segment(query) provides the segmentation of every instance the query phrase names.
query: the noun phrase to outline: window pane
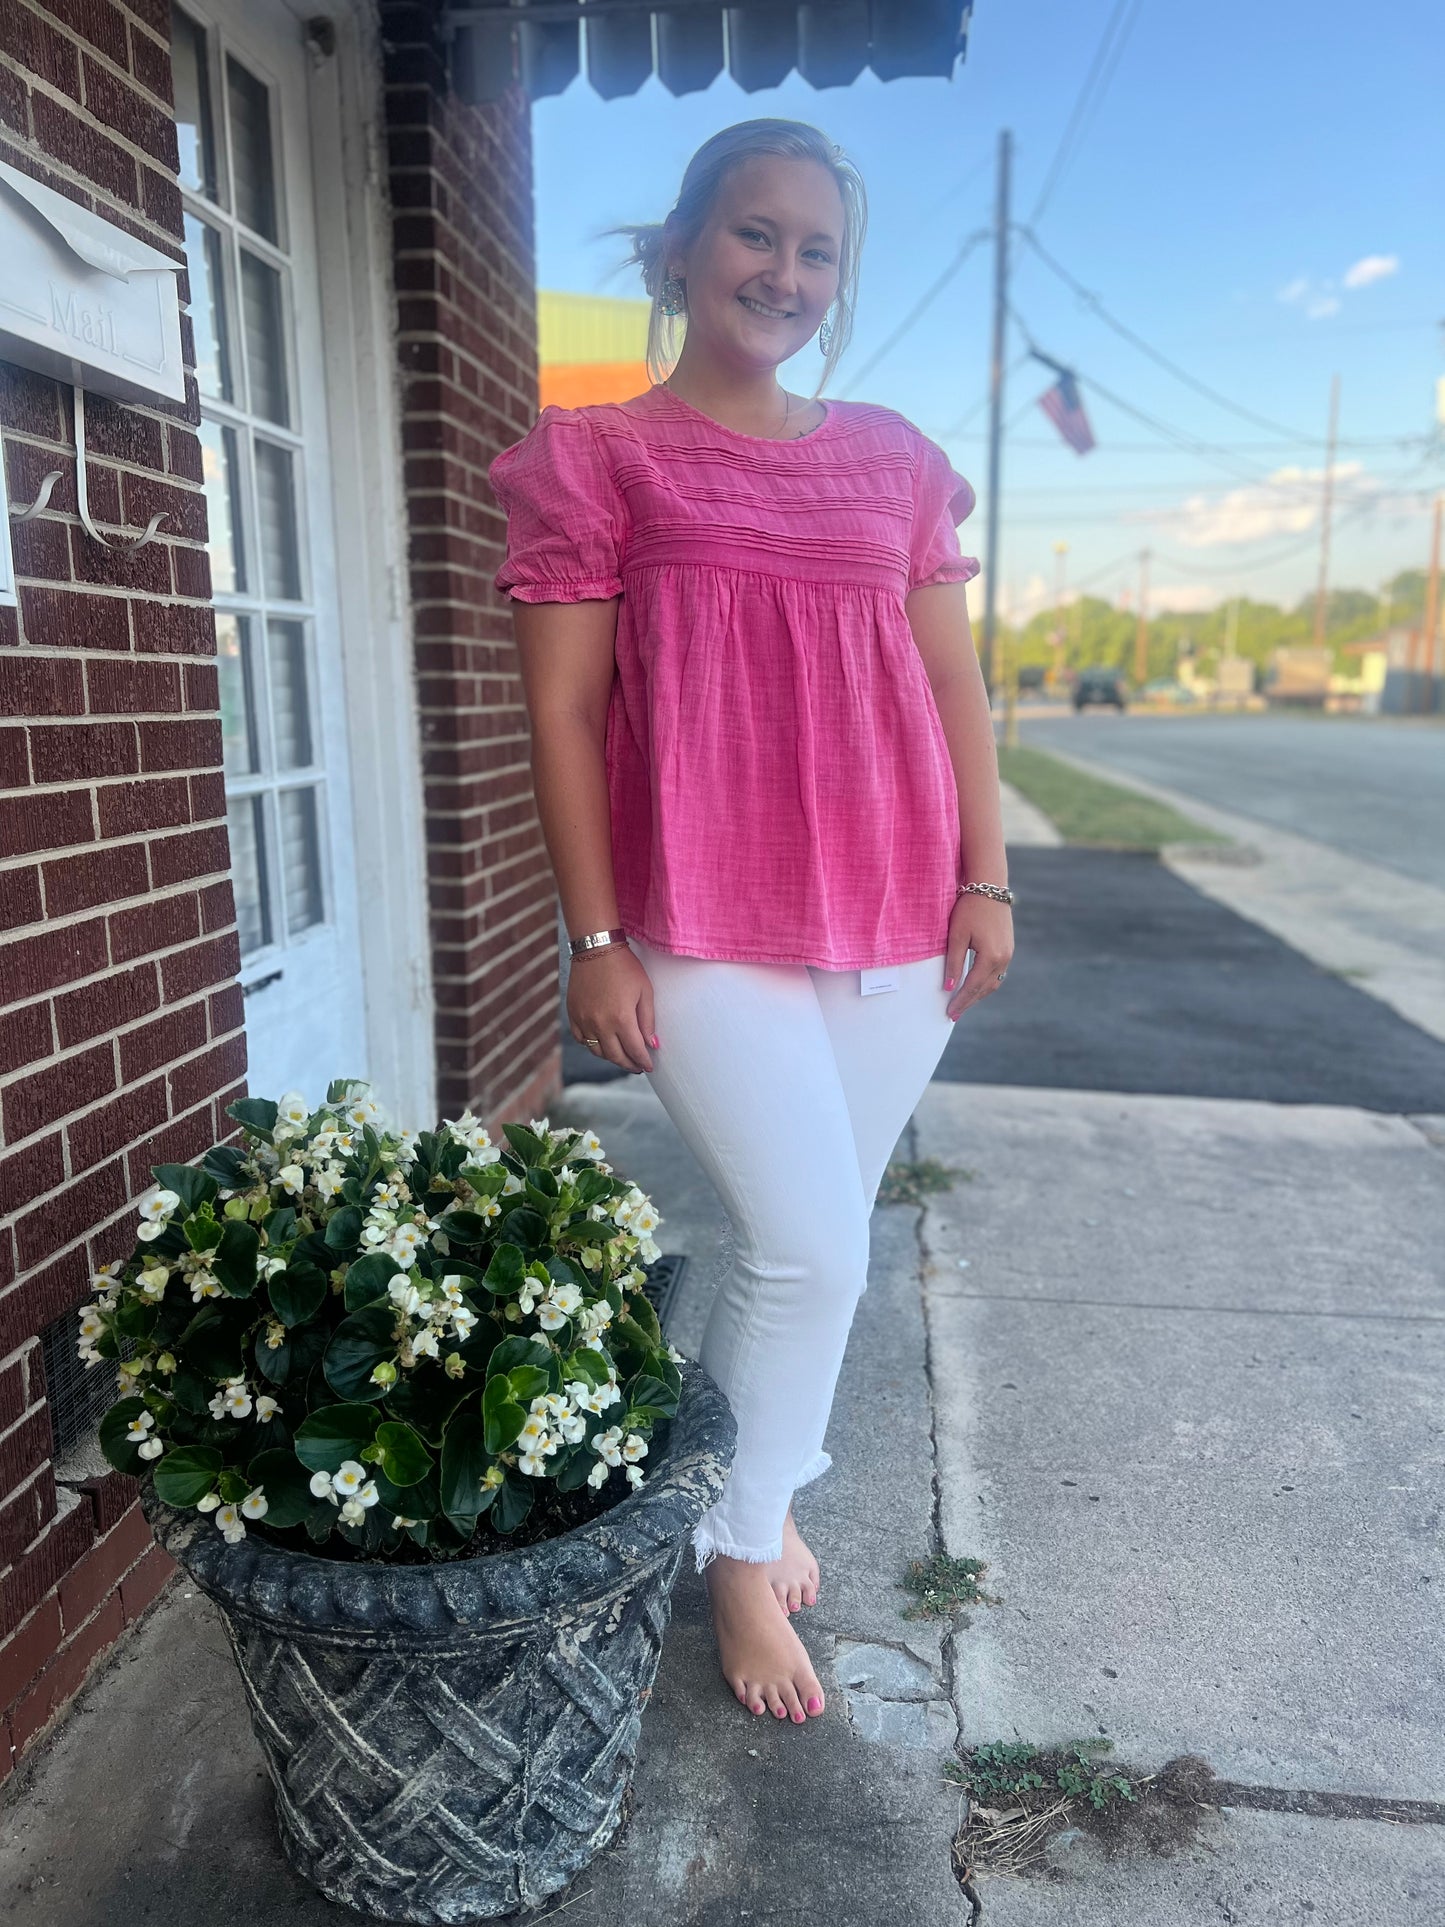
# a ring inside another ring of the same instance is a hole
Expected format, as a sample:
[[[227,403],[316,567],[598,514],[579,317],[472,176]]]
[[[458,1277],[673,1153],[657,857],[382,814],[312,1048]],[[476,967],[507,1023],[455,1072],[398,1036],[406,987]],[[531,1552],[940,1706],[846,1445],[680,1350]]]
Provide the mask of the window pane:
[[[190,309],[195,331],[196,371],[201,393],[229,401],[233,399],[221,234],[188,212],[184,217],[185,243],[190,290]]]
[[[310,717],[304,624],[272,621],[268,625],[272,717],[275,760],[278,771],[309,768],[314,760]]]
[[[290,426],[284,339],[281,276],[276,270],[243,249],[241,253],[241,302],[244,319],[251,412],[281,426]]]
[[[217,199],[216,161],[205,31],[177,8],[172,15],[172,59],[176,125],[180,163],[180,186],[197,191],[213,201]]]
[[[204,418],[199,428],[209,527],[208,546],[214,590],[219,593],[243,593],[248,586],[236,431]]]
[[[317,820],[317,791],[313,788],[282,791],[278,797],[280,815],[287,935],[294,935],[322,921],[322,899]]]
[[[263,801],[259,796],[233,800],[228,811],[228,817],[232,878],[238,924],[240,949],[243,957],[271,943],[271,920],[267,897],[265,836]]]
[[[254,774],[261,768],[257,736],[253,666],[251,656],[251,624],[248,618],[222,612],[216,616],[216,625],[224,767],[229,776]]]
[[[254,444],[259,522],[258,534],[265,594],[271,599],[298,600],[301,594],[300,565],[292,453],[274,444],[257,439]]]
[[[258,234],[274,243],[278,238],[275,187],[268,91],[264,86],[231,56],[227,57],[227,89],[230,115],[231,149],[235,211],[239,220]]]

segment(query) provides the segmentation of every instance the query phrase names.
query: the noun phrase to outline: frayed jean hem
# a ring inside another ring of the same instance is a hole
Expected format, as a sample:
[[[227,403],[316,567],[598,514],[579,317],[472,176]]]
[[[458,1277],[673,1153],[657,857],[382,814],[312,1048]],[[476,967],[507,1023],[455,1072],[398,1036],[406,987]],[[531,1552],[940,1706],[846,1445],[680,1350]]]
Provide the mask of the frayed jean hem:
[[[705,1519],[694,1530],[692,1541],[696,1559],[696,1570],[700,1573],[718,1554],[751,1563],[769,1563],[782,1557],[782,1536],[761,1547],[746,1547]],[[832,1466],[831,1456],[826,1452],[820,1452],[802,1468],[795,1481],[796,1490],[818,1478]]]

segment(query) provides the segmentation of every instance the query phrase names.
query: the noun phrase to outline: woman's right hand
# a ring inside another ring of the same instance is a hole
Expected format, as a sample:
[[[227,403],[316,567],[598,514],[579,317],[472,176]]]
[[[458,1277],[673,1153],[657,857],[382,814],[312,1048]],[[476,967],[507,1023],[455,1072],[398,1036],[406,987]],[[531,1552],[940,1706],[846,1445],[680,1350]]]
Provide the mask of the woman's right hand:
[[[565,1003],[572,1036],[593,1053],[630,1072],[643,1073],[654,1069],[649,1046],[659,1047],[654,1032],[653,986],[643,965],[627,943],[619,941],[572,958]],[[595,1046],[586,1043],[590,1037],[598,1040]]]

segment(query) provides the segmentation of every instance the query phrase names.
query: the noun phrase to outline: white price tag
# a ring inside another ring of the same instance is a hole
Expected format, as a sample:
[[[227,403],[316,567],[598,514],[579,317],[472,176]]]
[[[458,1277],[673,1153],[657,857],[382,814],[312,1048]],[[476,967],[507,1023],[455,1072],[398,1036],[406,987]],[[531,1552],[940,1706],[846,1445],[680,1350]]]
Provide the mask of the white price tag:
[[[860,970],[860,991],[864,996],[898,989],[899,982],[897,965]]]

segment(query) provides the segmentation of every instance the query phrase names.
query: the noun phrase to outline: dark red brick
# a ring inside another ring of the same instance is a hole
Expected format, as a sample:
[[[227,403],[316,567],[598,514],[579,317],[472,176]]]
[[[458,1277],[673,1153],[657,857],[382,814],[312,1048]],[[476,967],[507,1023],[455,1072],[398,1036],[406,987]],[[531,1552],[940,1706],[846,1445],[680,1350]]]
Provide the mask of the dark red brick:
[[[90,1506],[83,1503],[73,1506],[63,1517],[55,1516],[0,1582],[0,1637],[5,1637],[55,1589],[61,1579],[80,1559],[95,1539],[95,1525]]]
[[[212,713],[218,711],[220,705],[218,669],[214,663],[186,663],[184,667],[185,706],[188,710]]]
[[[204,481],[201,445],[194,431],[176,424],[170,424],[167,431],[168,453],[168,467],[173,474],[196,483]]]
[[[93,714],[132,715],[151,713],[178,713],[183,705],[182,664],[166,661],[140,660],[128,656],[122,659],[91,659],[85,666],[90,709]]]
[[[116,783],[103,786],[96,793],[102,837],[134,835],[141,832],[186,824],[190,821],[190,799],[185,779],[169,778]]]
[[[122,1210],[129,1200],[124,1166],[119,1158],[96,1169],[88,1171],[23,1217],[15,1227],[21,1265],[29,1269],[86,1234],[91,1228]]]
[[[81,663],[74,661],[35,655],[23,650],[0,656],[0,712],[10,717],[25,718],[62,715],[79,717],[85,710],[84,678]],[[30,592],[22,589],[22,598]]]
[[[18,578],[34,577],[56,582],[68,581],[72,575],[68,524],[43,516],[35,520],[12,523],[11,536],[14,567]]]
[[[146,216],[168,232],[177,233],[183,231],[183,203],[180,190],[174,181],[156,170],[143,165],[140,169],[141,203]],[[194,343],[183,342],[183,352],[188,363],[194,364]]]
[[[123,501],[127,522],[138,528],[145,526],[156,512],[164,512],[166,519],[161,526],[166,536],[181,536],[191,541],[204,542],[207,538],[206,497],[198,490],[185,488],[148,475],[128,474],[123,477]]]
[[[139,28],[131,26],[131,69],[139,82],[168,105],[173,102],[173,81],[171,60],[168,48],[164,47]]]
[[[230,862],[227,833],[223,825],[214,825],[186,834],[178,834],[159,839],[150,846],[151,874],[157,888],[228,870]]]
[[[214,1039],[244,1028],[245,1017],[243,992],[239,984],[232,984],[212,994],[208,1000],[210,1032]]]
[[[113,1595],[71,1642],[63,1646],[38,1680],[21,1695],[11,1709],[10,1719],[16,1752],[19,1757],[47,1727],[66,1702],[73,1697],[103,1654],[112,1646],[125,1626],[120,1595]]]
[[[83,1250],[68,1251],[0,1297],[0,1356],[28,1342],[45,1326],[74,1309],[91,1294],[90,1270]],[[44,1524],[44,1518],[37,1515],[30,1537]],[[0,1533],[0,1565],[7,1558]],[[130,1186],[135,1196],[146,1186]]]
[[[136,165],[132,157],[113,140],[44,94],[33,92],[31,98],[32,123],[37,144],[47,154],[116,199],[132,207],[139,207]]]
[[[83,73],[87,108],[95,117],[175,173],[179,165],[176,132],[173,116],[146,99],[131,86],[110,73],[86,54],[83,58]]]
[[[235,922],[234,896],[231,883],[226,880],[205,887],[200,893],[200,900],[203,929],[208,933],[226,927]]]
[[[148,773],[214,769],[220,763],[222,752],[220,720],[187,720],[174,722],[143,722],[139,727],[142,768]]]
[[[80,66],[76,45],[48,23],[19,5],[0,7],[0,51],[14,57],[20,67],[79,102],[80,97]]]
[[[61,1049],[67,1049],[141,1019],[159,1007],[160,995],[155,963],[147,962],[128,970],[113,970],[94,982],[54,998],[56,1028]],[[122,1073],[129,1082],[129,1072]]]
[[[36,783],[82,784],[96,778],[135,774],[140,765],[136,726],[128,721],[59,724],[48,728],[34,726],[30,732],[32,762]],[[73,842],[83,839],[74,836],[55,840]]]
[[[114,913],[110,919],[110,951],[115,963],[125,962],[180,944],[200,934],[200,920],[197,899],[193,891],[177,895],[157,896],[141,907]]]
[[[150,1181],[153,1167],[159,1164],[190,1162],[204,1155],[214,1144],[213,1121],[210,1106],[205,1105],[183,1118],[175,1120],[127,1155],[132,1195],[138,1195]]]
[[[108,1041],[19,1079],[3,1093],[3,1114],[6,1139],[16,1142],[115,1090],[114,1048]]]
[[[130,645],[128,606],[124,598],[92,595],[76,590],[31,584],[20,587],[19,594],[27,641],[44,647],[127,651]],[[54,665],[67,671],[79,669],[77,664],[66,663]]]
[[[51,916],[64,916],[145,893],[151,887],[144,843],[114,844],[44,863],[45,903]]]
[[[174,587],[177,595],[209,602],[212,592],[211,574],[207,550],[176,545],[171,551],[174,574]]]
[[[239,944],[235,933],[231,932],[202,942],[184,951],[172,953],[161,960],[163,988],[167,1002],[175,1002],[233,979],[240,969]]]
[[[62,1627],[58,1598],[52,1597],[47,1599],[0,1649],[0,1704],[11,1705],[51,1658],[61,1643]]]
[[[208,607],[202,609],[171,602],[155,603],[136,603],[134,610],[135,648],[140,652],[213,657],[216,653],[214,612]]]
[[[42,1062],[53,1055],[55,1048],[50,1005],[45,999],[5,1011],[0,1021],[0,1074],[7,1075],[28,1065]]]
[[[99,1538],[62,1580],[59,1591],[62,1621],[66,1634],[73,1634],[89,1619],[155,1541],[148,1523],[138,1505],[126,1513],[103,1537]]]
[[[20,792],[0,798],[0,857],[10,857],[93,841],[95,834],[90,790],[74,789],[66,791]]]
[[[193,776],[189,779],[191,796],[191,819],[198,823],[226,816],[227,804],[224,777],[219,768],[209,772]],[[219,747],[219,723],[215,725],[217,743]]]
[[[0,789],[16,789],[28,786],[31,781],[27,731],[20,726],[0,728]]]
[[[32,865],[0,870],[0,930],[9,931],[40,920],[44,913],[40,887],[40,870]]]
[[[66,1179],[62,1135],[57,1132],[21,1148],[0,1161],[0,1214],[8,1215],[18,1212],[22,1207],[58,1187]]]
[[[105,969],[109,963],[104,920],[93,919],[86,922],[50,928],[7,945],[5,959],[5,995],[24,1001]]]
[[[67,573],[78,582],[123,588],[137,595],[166,595],[170,587],[170,569],[166,542],[154,541],[139,549],[120,549],[96,544],[77,523],[71,530],[71,564]]]
[[[151,1022],[123,1035],[119,1040],[123,1081],[129,1083],[154,1071],[199,1048],[208,1041],[205,1003],[196,1002],[175,1010],[167,1010]]]
[[[13,364],[0,362],[0,426],[22,434],[53,441],[70,442],[68,410],[62,413],[60,384],[54,379],[24,370]]]
[[[85,408],[87,446],[92,455],[138,467],[159,471],[164,468],[164,425],[153,416],[142,413],[138,408],[110,398],[87,393]]]
[[[133,1624],[160,1595],[177,1575],[179,1568],[170,1554],[152,1538],[148,1549],[122,1580],[120,1590],[124,1617],[127,1625]]]
[[[134,1141],[161,1128],[169,1115],[164,1078],[157,1078],[148,1083],[125,1089],[123,1100],[106,1102],[82,1117],[71,1121],[65,1128],[73,1171],[89,1168],[131,1145]]]
[[[64,24],[76,38],[85,40],[105,54],[117,66],[124,69],[129,65],[126,26],[123,14],[110,0],[39,0],[45,11]]]

